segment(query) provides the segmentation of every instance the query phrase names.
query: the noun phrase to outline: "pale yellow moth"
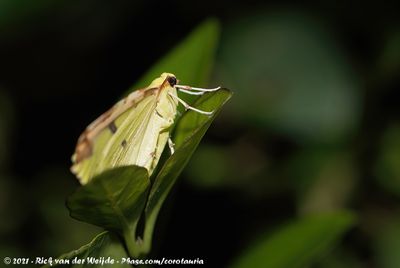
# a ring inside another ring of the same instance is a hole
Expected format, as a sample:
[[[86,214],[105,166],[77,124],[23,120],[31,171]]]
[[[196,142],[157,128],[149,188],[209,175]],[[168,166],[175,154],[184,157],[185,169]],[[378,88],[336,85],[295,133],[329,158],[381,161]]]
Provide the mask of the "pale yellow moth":
[[[170,138],[170,132],[176,116],[178,103],[184,104],[185,110],[190,109],[202,114],[209,115],[213,113],[200,110],[190,106],[177,96],[177,90],[189,94],[197,95],[218,90],[220,88],[206,89],[180,85],[174,74],[164,72],[160,77],[155,79],[148,87],[134,91],[125,98],[121,100],[87,127],[85,131],[79,137],[72,159],[73,164],[71,170],[77,177],[82,184],[86,184],[96,175],[108,169],[120,166],[133,165],[141,166],[147,169],[150,176],[154,170],[165,147],[167,141],[173,154],[173,144]]]

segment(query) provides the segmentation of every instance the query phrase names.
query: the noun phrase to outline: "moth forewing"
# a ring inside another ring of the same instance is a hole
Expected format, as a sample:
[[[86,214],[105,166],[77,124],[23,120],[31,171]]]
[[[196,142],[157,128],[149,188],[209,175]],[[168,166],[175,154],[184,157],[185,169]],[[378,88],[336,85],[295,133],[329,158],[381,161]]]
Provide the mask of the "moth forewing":
[[[174,122],[177,111],[178,101],[171,96],[177,96],[176,90],[171,82],[177,81],[173,74],[163,73],[160,77],[154,80],[147,88],[133,92],[124,99],[120,101],[112,108],[89,125],[79,139],[76,148],[75,153],[72,158],[73,162],[71,169],[76,175],[82,184],[86,184],[94,176],[108,169],[119,166],[134,165],[145,167],[151,175],[157,164],[169,137],[169,131]]]
[[[177,89],[184,93],[197,95],[218,90],[220,88],[206,89],[178,85],[175,75],[168,73],[164,73],[146,88],[133,92],[116,104],[109,110],[89,125],[79,138],[72,160],[73,164],[71,170],[78,178],[82,184],[88,183],[91,178],[108,169],[120,166],[133,165],[141,166],[147,169],[150,176],[156,167],[167,141],[173,154],[173,143],[170,139],[170,131],[176,117],[178,103],[184,104],[185,110],[189,109],[202,114],[211,116],[212,112],[203,111],[190,106],[177,96]]]

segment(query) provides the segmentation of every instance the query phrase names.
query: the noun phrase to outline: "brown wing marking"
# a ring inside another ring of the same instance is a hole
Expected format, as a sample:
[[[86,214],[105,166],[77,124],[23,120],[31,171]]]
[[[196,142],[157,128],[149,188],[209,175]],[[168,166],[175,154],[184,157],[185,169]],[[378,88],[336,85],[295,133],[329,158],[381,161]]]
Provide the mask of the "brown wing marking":
[[[127,141],[124,139],[121,143],[122,148],[123,147],[126,147],[127,145]]]
[[[114,120],[123,113],[130,108],[136,107],[137,103],[147,96],[154,94],[158,94],[158,90],[163,87],[158,87],[156,88],[144,89],[136,90],[120,101],[90,124],[80,136],[77,143],[74,155],[72,156],[72,160],[74,163],[78,163],[84,159],[90,157],[92,153],[93,149],[93,142],[96,137],[104,128],[109,127],[114,134],[117,128],[115,125]]]
[[[116,133],[117,129],[118,129],[114,121],[112,121],[108,126],[108,127],[112,134]]]

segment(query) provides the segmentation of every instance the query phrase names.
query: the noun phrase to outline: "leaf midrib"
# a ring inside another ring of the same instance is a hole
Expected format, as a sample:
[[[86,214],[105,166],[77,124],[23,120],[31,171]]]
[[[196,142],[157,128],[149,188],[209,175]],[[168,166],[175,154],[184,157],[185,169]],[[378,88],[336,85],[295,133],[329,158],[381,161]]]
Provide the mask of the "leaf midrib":
[[[123,230],[129,230],[130,228],[128,220],[122,210],[117,203],[112,197],[112,193],[109,192],[106,186],[104,181],[100,181],[100,184],[106,194],[107,199],[110,201],[111,207],[120,220],[122,225],[123,226],[121,226]]]

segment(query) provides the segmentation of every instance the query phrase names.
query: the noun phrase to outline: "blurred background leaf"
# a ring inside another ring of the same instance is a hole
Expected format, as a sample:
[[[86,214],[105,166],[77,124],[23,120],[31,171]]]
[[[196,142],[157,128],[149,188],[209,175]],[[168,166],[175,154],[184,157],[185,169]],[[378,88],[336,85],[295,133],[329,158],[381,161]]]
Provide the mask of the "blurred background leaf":
[[[309,267],[315,260],[320,258],[326,254],[347,230],[349,230],[354,224],[355,219],[353,214],[346,212],[337,212],[333,214],[311,216],[295,221],[289,225],[262,238],[254,245],[242,256],[238,258],[232,267],[263,267],[267,268],[302,267]]]
[[[318,21],[300,12],[282,11],[264,13],[260,12],[236,21],[226,27],[225,35],[222,41],[218,62],[220,79],[236,89],[241,98],[233,102],[232,109],[240,122],[245,121],[260,128],[265,128],[282,133],[299,142],[335,142],[342,140],[355,130],[358,121],[360,100],[358,79],[342,52]]]
[[[298,199],[297,198],[298,209],[300,213],[311,213],[327,211],[334,211],[346,207],[353,194],[353,190],[357,184],[357,175],[354,166],[354,161],[351,154],[347,152],[335,151],[325,149],[308,148],[307,150],[301,151],[294,155],[289,164],[289,172],[288,176],[291,180],[294,191],[296,191]]]

